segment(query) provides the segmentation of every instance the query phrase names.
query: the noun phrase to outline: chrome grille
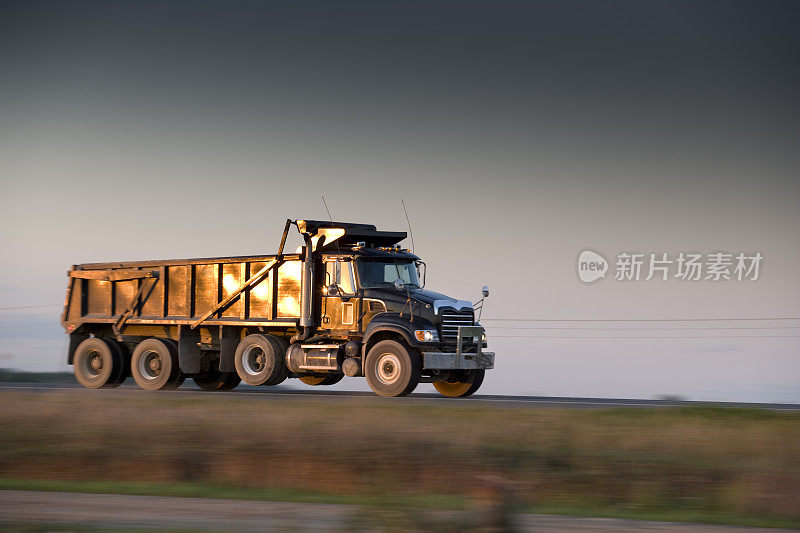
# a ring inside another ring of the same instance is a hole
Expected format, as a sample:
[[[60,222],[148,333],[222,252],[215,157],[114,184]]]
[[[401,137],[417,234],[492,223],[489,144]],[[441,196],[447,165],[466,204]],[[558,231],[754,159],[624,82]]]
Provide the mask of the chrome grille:
[[[472,310],[466,311],[450,311],[442,310],[441,340],[446,343],[457,343],[458,326],[470,326],[474,325],[474,313]]]

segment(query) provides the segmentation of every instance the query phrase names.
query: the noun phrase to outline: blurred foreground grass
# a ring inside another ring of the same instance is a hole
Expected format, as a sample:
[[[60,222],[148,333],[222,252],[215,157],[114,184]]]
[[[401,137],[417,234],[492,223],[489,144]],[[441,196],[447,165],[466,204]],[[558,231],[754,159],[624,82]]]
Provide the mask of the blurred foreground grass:
[[[498,486],[520,511],[775,526],[800,526],[800,413],[749,409],[701,407],[642,409],[565,410],[533,407],[505,408],[458,401],[429,403],[376,398],[282,397],[255,395],[228,395],[75,390],[46,392],[10,391],[0,392],[0,488],[59,490],[363,504],[376,507],[399,506],[460,509],[496,496]]]

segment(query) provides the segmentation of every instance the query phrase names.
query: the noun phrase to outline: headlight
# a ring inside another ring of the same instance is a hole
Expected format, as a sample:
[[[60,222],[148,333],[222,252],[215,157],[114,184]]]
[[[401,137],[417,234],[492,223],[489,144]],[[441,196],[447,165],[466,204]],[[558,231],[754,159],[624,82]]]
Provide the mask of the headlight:
[[[438,341],[438,336],[436,331],[426,330],[416,330],[415,335],[416,339],[421,342],[433,342]]]

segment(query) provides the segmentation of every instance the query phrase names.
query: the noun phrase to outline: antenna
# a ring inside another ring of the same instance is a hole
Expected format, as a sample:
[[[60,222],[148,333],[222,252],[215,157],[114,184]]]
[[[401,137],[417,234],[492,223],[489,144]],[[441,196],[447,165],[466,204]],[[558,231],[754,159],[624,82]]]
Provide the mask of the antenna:
[[[412,232],[410,221],[407,212],[405,204],[403,199],[401,197],[401,201],[409,229],[409,233],[411,238],[412,244],[412,253],[415,253],[415,249],[413,235],[413,230]]]
[[[329,210],[325,199],[323,194],[323,196],[321,196],[324,206],[329,217],[329,219],[331,223],[331,226],[333,229],[334,225],[331,214]]]
[[[331,214],[328,208],[327,203],[324,197],[324,195],[321,196],[321,197],[330,221],[331,223],[331,229],[334,229],[335,227]],[[338,238],[336,241],[334,241],[336,245],[337,253],[340,251],[338,242]]]

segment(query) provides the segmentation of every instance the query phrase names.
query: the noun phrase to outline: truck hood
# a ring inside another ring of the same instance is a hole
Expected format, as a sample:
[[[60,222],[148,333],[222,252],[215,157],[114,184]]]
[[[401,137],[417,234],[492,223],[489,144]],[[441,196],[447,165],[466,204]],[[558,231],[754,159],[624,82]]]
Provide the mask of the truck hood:
[[[457,310],[473,309],[473,305],[470,301],[464,300],[458,300],[437,292],[423,289],[408,288],[412,299],[431,306],[434,315],[438,315],[440,310],[444,308],[450,308]],[[386,301],[391,301],[402,303],[406,301],[407,296],[405,291],[398,291],[395,289],[372,288],[374,289],[368,289],[369,297],[377,298]]]

